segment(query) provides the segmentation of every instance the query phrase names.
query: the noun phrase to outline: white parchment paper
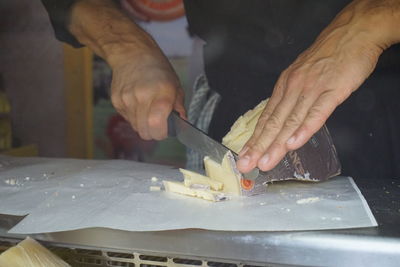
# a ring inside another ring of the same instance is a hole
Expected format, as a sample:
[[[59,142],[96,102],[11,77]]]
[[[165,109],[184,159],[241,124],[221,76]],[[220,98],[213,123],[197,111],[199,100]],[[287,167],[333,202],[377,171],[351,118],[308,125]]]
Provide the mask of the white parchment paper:
[[[150,192],[148,187],[160,185],[162,179],[183,180],[178,170],[169,167],[128,161],[104,161],[36,158],[18,158],[0,157],[0,214],[28,215],[9,232],[25,234],[63,231],[94,227],[102,227],[132,231],[156,231],[191,228],[232,231],[274,231],[313,230],[370,227],[377,224],[366,202],[351,178],[345,177],[338,177],[322,183],[281,182],[269,186],[267,194],[250,197],[235,197],[228,201],[215,203],[184,196],[162,192]],[[160,180],[156,183],[150,179],[155,175]]]

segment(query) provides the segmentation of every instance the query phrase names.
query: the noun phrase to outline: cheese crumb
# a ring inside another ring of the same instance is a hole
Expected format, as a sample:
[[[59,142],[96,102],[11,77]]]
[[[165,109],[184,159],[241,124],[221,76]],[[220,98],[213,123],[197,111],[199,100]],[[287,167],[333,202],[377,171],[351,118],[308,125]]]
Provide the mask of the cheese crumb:
[[[320,198],[318,197],[310,197],[308,198],[304,198],[296,201],[297,204],[307,204],[314,203],[320,201]]]
[[[159,186],[150,186],[149,189],[151,192],[160,191],[161,191],[161,187]]]

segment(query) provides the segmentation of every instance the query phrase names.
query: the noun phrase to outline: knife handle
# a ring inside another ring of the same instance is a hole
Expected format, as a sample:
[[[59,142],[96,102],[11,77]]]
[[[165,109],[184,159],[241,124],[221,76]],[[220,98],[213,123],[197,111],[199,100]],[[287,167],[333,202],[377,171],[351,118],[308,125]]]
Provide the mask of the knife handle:
[[[168,136],[171,137],[176,137],[175,117],[178,116],[179,118],[179,113],[177,111],[173,110],[172,110],[169,116],[167,121],[168,125]]]

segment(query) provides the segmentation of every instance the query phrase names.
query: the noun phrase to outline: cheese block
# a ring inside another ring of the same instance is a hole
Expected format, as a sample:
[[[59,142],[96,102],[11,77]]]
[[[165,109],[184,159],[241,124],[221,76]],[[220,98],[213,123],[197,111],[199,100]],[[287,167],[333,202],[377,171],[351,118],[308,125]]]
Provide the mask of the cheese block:
[[[179,182],[171,181],[163,181],[164,186],[166,192],[171,192],[199,198],[215,202],[224,200],[226,199],[226,195],[220,192],[215,191],[207,189],[197,189],[186,187],[185,184]]]
[[[252,135],[254,131],[257,124],[258,120],[262,113],[268,100],[264,100],[257,105],[254,109],[250,110],[243,115],[238,118],[232,126],[229,132],[223,138],[222,143],[227,147],[238,154],[242,148]]]
[[[42,266],[51,267],[66,267],[70,265],[65,262],[41,245],[36,241],[28,237],[17,245],[7,250],[0,255],[0,267],[44,267]]]
[[[202,185],[207,185],[213,190],[222,190],[223,186],[223,183],[219,182],[220,181],[213,180],[208,177],[195,172],[179,168],[180,172],[183,174],[184,178],[184,182],[185,186],[190,187],[195,184]]]
[[[216,162],[207,156],[204,159],[204,163],[205,167],[206,175],[212,179],[223,183],[223,187],[222,192],[228,193],[234,195],[241,195],[241,189],[240,185],[241,175],[237,170],[235,161],[231,152],[229,151],[224,157],[222,163],[220,164]]]

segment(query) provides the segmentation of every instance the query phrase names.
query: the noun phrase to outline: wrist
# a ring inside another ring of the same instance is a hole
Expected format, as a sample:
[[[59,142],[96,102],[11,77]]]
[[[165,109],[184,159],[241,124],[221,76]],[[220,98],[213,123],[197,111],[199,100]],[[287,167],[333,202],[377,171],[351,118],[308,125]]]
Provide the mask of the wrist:
[[[156,43],[149,34],[148,34],[138,26],[130,19],[110,0],[99,1],[97,0],[80,0],[75,3],[71,9],[71,20],[69,25],[69,29],[80,42],[93,50],[98,55],[107,61],[108,64],[113,68],[126,63],[136,58],[141,58],[146,55],[161,53]]]
[[[362,0],[358,1],[355,1],[354,11],[359,18],[358,28],[360,32],[364,32],[370,41],[373,43],[383,51],[392,45],[400,42],[400,3],[396,0]]]
[[[145,33],[140,37],[140,40],[136,40],[138,39],[137,33],[131,35],[129,34],[124,34],[124,37],[116,41],[104,40],[100,45],[103,52],[103,57],[112,69],[128,64],[135,62],[139,62],[144,63],[148,61],[156,55],[162,55],[161,51],[153,39]]]

